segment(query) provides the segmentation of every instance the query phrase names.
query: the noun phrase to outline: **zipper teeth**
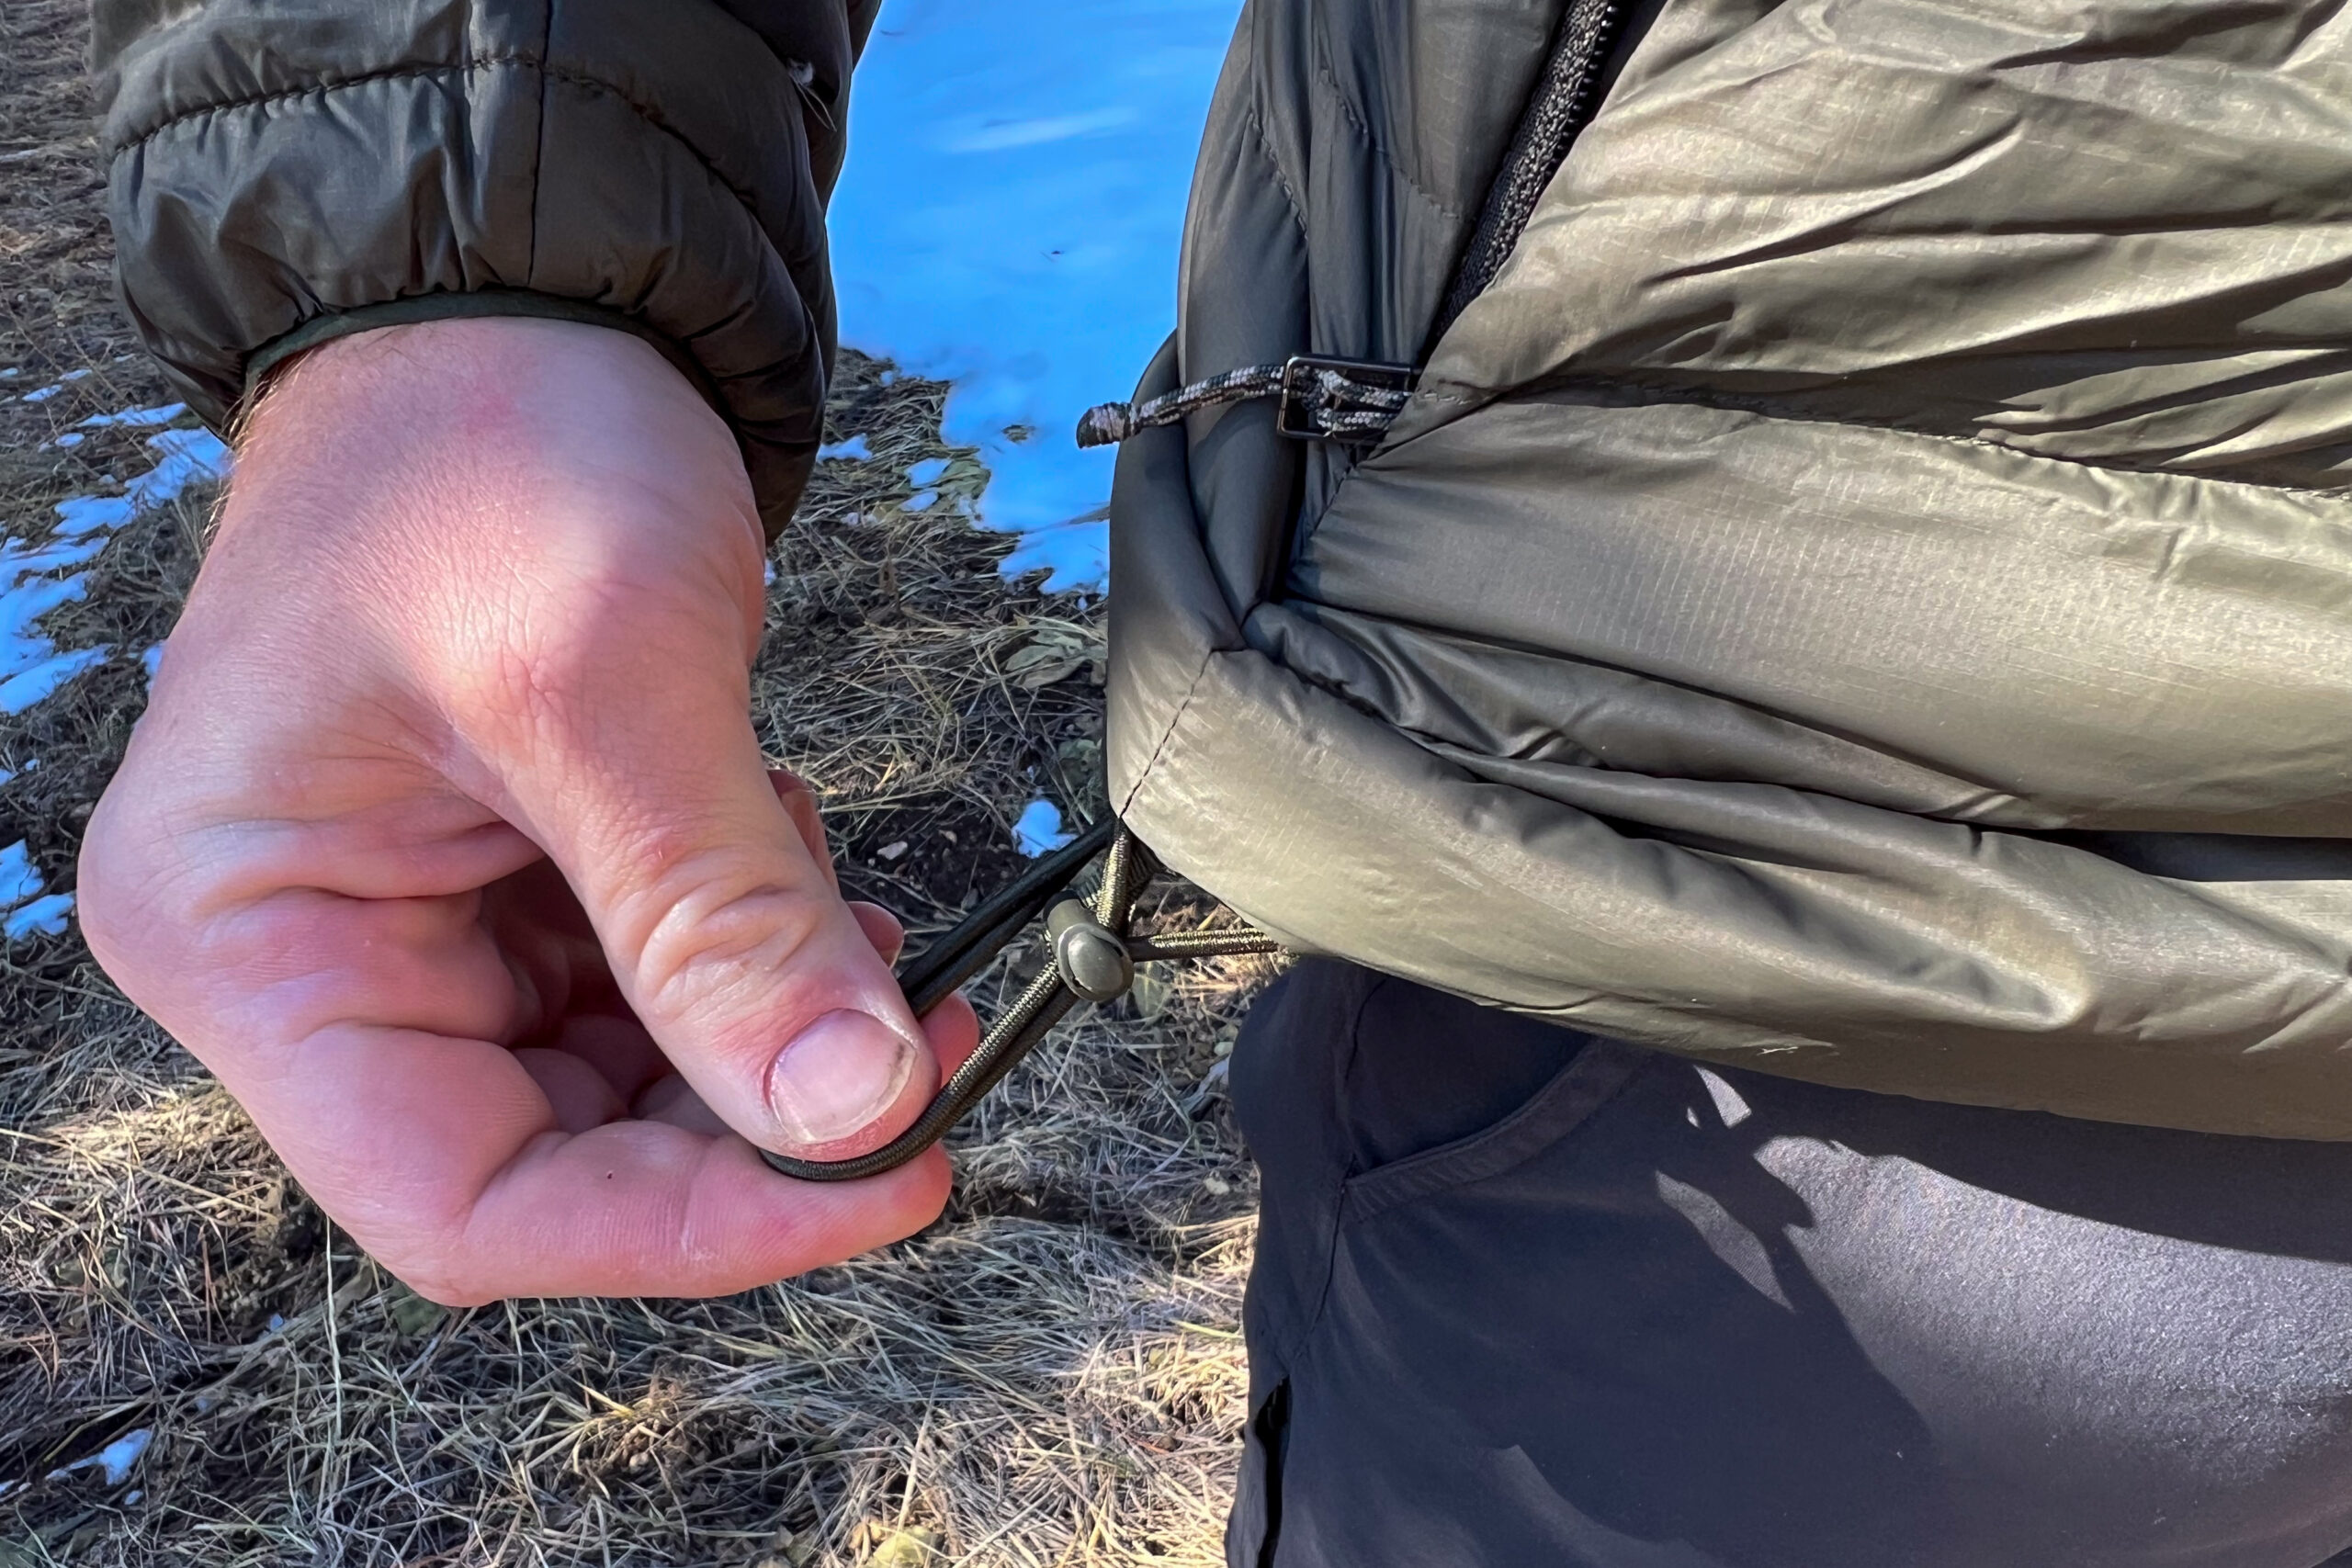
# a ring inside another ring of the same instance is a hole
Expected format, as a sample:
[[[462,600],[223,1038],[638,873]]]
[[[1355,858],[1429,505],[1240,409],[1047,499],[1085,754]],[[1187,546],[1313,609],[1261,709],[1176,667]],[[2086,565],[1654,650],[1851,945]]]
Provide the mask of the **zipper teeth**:
[[[1519,122],[1511,144],[1487,196],[1428,342],[1431,348],[1460,314],[1499,274],[1575,138],[1595,111],[1593,88],[1623,16],[1616,0],[1569,0],[1540,82]]]

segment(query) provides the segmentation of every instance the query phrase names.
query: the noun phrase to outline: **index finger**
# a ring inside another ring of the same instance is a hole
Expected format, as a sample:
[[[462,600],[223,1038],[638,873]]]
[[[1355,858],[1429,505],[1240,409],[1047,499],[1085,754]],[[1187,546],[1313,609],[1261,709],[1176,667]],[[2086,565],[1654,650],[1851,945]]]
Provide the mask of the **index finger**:
[[[453,1306],[531,1295],[707,1295],[731,1293],[851,1257],[913,1233],[935,1216],[948,1195],[949,1167],[940,1151],[888,1175],[836,1187],[791,1181],[768,1169],[747,1141],[649,1121],[618,1121],[576,1134],[560,1131],[545,1095],[511,1052],[488,1042],[357,1023],[332,1026],[297,1045],[266,1087],[248,1086],[240,1097],[306,1190],[378,1259],[426,1297]]]

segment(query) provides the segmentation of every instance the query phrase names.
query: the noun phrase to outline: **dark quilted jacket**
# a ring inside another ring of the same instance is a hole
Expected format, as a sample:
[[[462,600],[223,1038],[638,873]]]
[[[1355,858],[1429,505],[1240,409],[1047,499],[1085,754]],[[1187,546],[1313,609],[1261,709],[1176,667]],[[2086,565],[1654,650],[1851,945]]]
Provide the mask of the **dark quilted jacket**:
[[[842,159],[850,71],[879,0],[96,0],[94,47],[121,299],[196,411],[223,423],[254,378],[288,354],[341,332],[467,312],[558,314],[601,321],[647,335],[695,380],[734,425],[771,531],[788,518],[819,443],[834,322],[822,209]]]

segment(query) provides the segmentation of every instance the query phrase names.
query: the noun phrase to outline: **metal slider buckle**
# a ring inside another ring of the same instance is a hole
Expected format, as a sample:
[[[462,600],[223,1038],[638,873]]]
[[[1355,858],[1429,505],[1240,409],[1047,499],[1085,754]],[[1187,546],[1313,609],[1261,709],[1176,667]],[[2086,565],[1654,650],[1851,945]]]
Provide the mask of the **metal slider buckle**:
[[[1393,419],[1396,410],[1369,402],[1351,402],[1343,391],[1335,399],[1328,399],[1317,373],[1329,371],[1365,388],[1409,393],[1417,383],[1419,371],[1411,367],[1300,354],[1284,362],[1274,423],[1279,434],[1295,438],[1336,441],[1350,444],[1369,444],[1379,440],[1382,430],[1332,431],[1317,425],[1317,412],[1377,413]]]

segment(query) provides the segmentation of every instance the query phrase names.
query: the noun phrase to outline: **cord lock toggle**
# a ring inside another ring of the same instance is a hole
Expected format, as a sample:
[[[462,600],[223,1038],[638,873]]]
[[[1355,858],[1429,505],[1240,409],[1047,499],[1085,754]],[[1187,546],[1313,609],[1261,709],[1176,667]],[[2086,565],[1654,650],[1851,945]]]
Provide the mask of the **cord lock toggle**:
[[[1095,1003],[1112,1001],[1125,993],[1133,983],[1136,969],[1125,942],[1097,920],[1093,911],[1081,900],[1069,897],[1055,905],[1047,916],[1047,929],[1056,967],[1064,984],[1080,998]]]

